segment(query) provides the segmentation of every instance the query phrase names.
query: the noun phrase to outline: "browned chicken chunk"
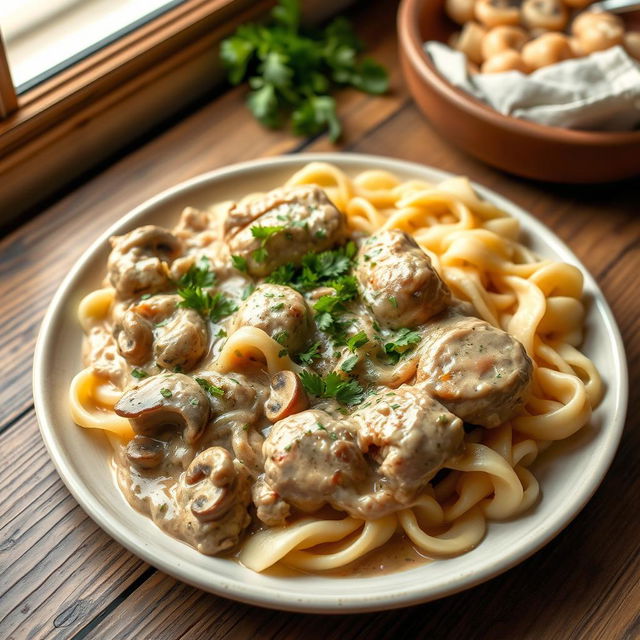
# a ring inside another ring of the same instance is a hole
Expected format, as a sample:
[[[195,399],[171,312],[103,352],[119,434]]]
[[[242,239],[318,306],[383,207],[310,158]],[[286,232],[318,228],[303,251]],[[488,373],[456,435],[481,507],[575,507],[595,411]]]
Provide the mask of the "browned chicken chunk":
[[[354,412],[351,417],[357,429],[357,441],[363,452],[367,453],[379,464],[378,471],[384,485],[390,489],[399,503],[407,503],[423,488],[447,460],[461,453],[463,444],[463,422],[427,394],[424,385],[416,386],[404,385],[393,391],[385,391],[370,398],[365,407]]]
[[[487,427],[494,427],[513,417],[523,402],[532,377],[532,364],[522,344],[507,333],[477,318],[469,317],[446,316],[428,327],[423,341],[424,349],[418,368],[418,380],[423,381],[427,392],[466,422]]]
[[[234,318],[233,325],[234,330],[246,325],[256,327],[263,330],[292,353],[302,350],[309,339],[313,330],[312,314],[303,296],[292,288],[285,286],[269,284],[262,284],[250,295],[240,308]]]
[[[340,241],[344,235],[346,227],[345,218],[328,198],[322,189],[312,184],[275,190],[257,198],[232,207],[224,223],[225,235],[231,254],[238,255],[246,260],[249,274],[253,276],[265,276],[279,266],[288,262],[299,262],[308,251],[323,251]],[[259,228],[265,229],[261,235]]]
[[[356,273],[363,299],[370,308],[377,320],[382,326],[394,329],[415,327],[424,323],[444,309],[450,301],[451,297],[450,291],[432,266],[430,258],[422,251],[411,237],[399,230],[388,230],[377,233],[364,243],[359,252]]]
[[[154,225],[146,225],[138,228],[122,236],[115,236],[110,239],[112,249],[108,262],[109,281],[116,290],[117,297],[123,299],[136,297],[146,293],[156,293],[170,288],[171,282],[168,273],[168,264],[181,253],[181,243],[170,231]]]

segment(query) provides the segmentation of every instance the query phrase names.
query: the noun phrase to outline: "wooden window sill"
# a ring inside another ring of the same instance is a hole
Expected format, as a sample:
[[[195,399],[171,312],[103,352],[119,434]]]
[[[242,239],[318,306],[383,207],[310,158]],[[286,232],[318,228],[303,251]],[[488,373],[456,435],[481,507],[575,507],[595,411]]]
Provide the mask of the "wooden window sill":
[[[224,78],[218,56],[218,43],[243,23],[263,17],[274,4],[274,0],[188,0],[19,97],[17,110],[0,123],[0,225],[5,226],[70,181],[111,155],[123,146],[212,90]],[[306,0],[303,4],[306,17],[312,21],[320,20],[349,4],[351,0]]]

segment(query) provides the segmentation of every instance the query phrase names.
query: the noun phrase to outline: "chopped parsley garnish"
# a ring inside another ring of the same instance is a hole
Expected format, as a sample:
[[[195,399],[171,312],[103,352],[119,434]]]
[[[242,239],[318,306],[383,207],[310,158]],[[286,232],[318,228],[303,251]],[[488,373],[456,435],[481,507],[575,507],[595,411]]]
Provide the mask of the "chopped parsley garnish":
[[[398,304],[397,300],[395,296],[389,296],[388,299],[392,306],[397,309],[398,308]]]
[[[356,380],[345,381],[339,374],[333,372],[324,377],[305,371],[300,372],[301,381],[306,391],[318,397],[329,398],[335,398],[340,404],[350,405],[360,403],[364,397],[365,391]]]
[[[280,358],[284,357],[288,355],[288,353],[287,349],[283,349],[279,351],[278,356]]]
[[[271,236],[284,230],[285,226],[280,225],[276,226],[261,226],[257,225],[251,227],[251,232],[254,237],[263,240],[268,240]]]
[[[165,326],[168,324],[169,320],[170,319],[166,318],[165,319],[157,323],[155,323],[155,327],[158,328],[160,328]]]
[[[224,394],[224,390],[220,387],[213,385],[205,379],[200,377],[194,377],[195,381],[199,384],[199,386],[212,396],[222,397]]]
[[[233,266],[238,270],[247,273],[247,261],[244,257],[237,255],[232,255],[231,258]]]
[[[165,398],[169,398],[172,397],[172,393],[170,389],[166,388],[161,388],[160,391],[161,395]]]
[[[359,355],[353,355],[345,360],[340,367],[343,372],[349,373],[353,370],[357,363],[359,359]]]
[[[192,265],[188,270],[178,281],[178,285],[179,289],[189,288],[190,289],[210,287],[216,282],[216,275],[210,269],[210,260],[205,256],[201,256],[197,264]]]
[[[285,306],[283,302],[276,304],[271,307],[271,311],[280,311],[285,308],[283,307]]]
[[[247,299],[254,291],[255,289],[255,285],[253,284],[248,284],[243,291],[241,298],[243,301]]]
[[[212,297],[209,312],[209,317],[213,322],[217,322],[235,312],[238,308],[235,302],[226,297],[222,293],[218,292]]]
[[[138,379],[142,379],[148,377],[149,375],[147,372],[138,368],[134,368],[133,370],[132,368],[131,374],[134,378]]]
[[[367,344],[368,340],[367,334],[363,331],[361,331],[346,340],[346,344],[350,351],[355,352],[359,348]]]
[[[273,339],[277,342],[282,345],[284,345],[288,339],[289,335],[287,331],[286,330],[282,330],[277,333],[273,336]]]
[[[266,248],[266,244],[270,237],[280,232],[284,231],[286,227],[281,225],[275,226],[261,226],[257,225],[251,227],[251,232],[254,237],[261,240],[260,247],[252,253],[252,257],[256,262],[261,263],[265,262],[268,256],[268,252]]]
[[[318,253],[310,252],[303,257],[301,266],[288,263],[275,269],[265,280],[270,283],[290,286],[303,292],[323,285],[332,286],[337,279],[348,274],[353,265],[353,259],[357,251],[355,243],[349,242],[342,247]]]
[[[306,351],[298,354],[297,358],[299,362],[306,365],[310,365],[315,359],[319,359],[321,356],[318,350],[321,344],[320,342],[316,342],[309,347]]]
[[[414,345],[420,342],[421,338],[419,333],[406,328],[401,328],[396,334],[392,341],[385,343],[384,347],[386,355],[391,362],[395,363],[399,361],[401,357],[414,348]]]

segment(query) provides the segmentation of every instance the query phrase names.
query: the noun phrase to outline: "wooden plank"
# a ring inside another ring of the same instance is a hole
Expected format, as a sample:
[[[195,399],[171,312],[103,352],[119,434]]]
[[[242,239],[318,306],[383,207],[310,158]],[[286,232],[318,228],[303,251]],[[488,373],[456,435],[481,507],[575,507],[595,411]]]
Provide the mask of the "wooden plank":
[[[32,410],[12,428],[0,435],[0,566],[0,637],[8,639],[39,638],[66,638],[103,611],[119,596],[153,571],[144,563],[127,552],[100,529],[82,510],[63,485],[49,459],[39,434]]]

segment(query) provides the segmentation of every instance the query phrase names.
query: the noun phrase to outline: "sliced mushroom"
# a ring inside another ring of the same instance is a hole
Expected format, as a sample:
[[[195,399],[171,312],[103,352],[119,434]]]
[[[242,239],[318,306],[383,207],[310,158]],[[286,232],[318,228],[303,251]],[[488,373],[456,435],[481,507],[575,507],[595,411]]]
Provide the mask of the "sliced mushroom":
[[[129,309],[123,314],[121,323],[114,328],[114,332],[121,355],[125,357],[129,363],[136,365],[140,365],[144,364],[150,360],[152,355],[153,337],[153,325],[134,310]]]
[[[265,414],[267,419],[274,423],[282,419],[305,410],[309,407],[309,401],[301,382],[296,373],[287,370],[276,373],[271,379],[270,392],[269,398],[265,405]]]
[[[160,440],[139,435],[136,435],[128,444],[126,450],[127,457],[131,463],[138,467],[146,470],[156,468],[163,460],[166,450],[166,443]]]
[[[231,454],[225,449],[221,447],[211,447],[199,454],[192,462],[186,472],[184,480],[189,493],[190,503],[189,507],[193,515],[201,521],[206,522],[221,519],[234,504],[236,492],[237,479],[237,471]]]
[[[115,405],[115,411],[118,415],[128,418],[134,431],[140,435],[154,437],[167,427],[176,427],[182,430],[184,439],[187,444],[193,444],[198,440],[205,428],[209,418],[210,406],[205,393],[195,381],[186,375],[180,374],[166,375],[162,374],[145,379],[127,390]]]

